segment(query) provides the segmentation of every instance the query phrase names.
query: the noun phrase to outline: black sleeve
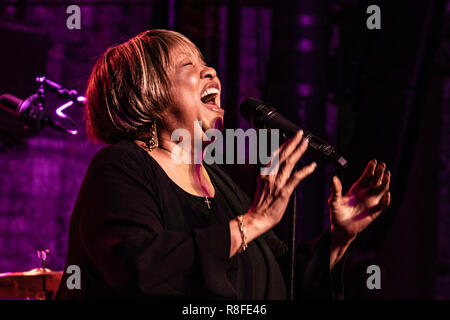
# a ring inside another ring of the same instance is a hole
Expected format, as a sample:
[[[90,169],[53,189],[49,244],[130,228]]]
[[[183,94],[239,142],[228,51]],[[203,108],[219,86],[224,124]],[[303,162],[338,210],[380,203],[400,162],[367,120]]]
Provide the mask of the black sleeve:
[[[115,291],[140,296],[180,296],[193,294],[193,292],[186,292],[186,288],[198,288],[209,297],[220,297],[231,298],[234,293],[226,277],[229,265],[230,233],[228,224],[219,224],[189,232],[178,232],[164,229],[164,214],[158,204],[156,193],[141,181],[143,168],[131,165],[135,161],[123,153],[117,155],[122,161],[114,161],[100,165],[93,171],[78,203],[80,214],[80,221],[78,229],[78,238],[81,246],[96,270],[110,288]],[[195,283],[187,283],[196,273],[200,273],[201,284]]]
[[[344,296],[343,285],[343,271],[346,255],[335,265],[331,271],[329,270],[330,260],[330,231],[328,230],[315,240],[297,246],[296,251],[295,290],[295,298],[309,300],[313,299],[342,300]],[[287,285],[288,285],[289,255],[287,245],[277,237],[273,231],[269,231],[263,237],[276,257],[284,276]]]

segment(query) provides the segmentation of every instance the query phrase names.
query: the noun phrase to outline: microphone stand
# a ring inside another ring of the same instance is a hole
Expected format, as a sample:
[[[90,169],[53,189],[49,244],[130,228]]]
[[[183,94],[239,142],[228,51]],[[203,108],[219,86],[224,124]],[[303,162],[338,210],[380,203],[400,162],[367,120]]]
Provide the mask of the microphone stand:
[[[35,78],[38,84],[38,88],[36,93],[23,100],[9,94],[0,95],[0,101],[6,106],[6,110],[11,113],[18,116],[28,130],[33,133],[37,133],[42,129],[47,126],[59,131],[69,134],[74,135],[78,134],[78,130],[74,121],[66,114],[63,111],[74,104],[83,105],[87,101],[85,97],[78,95],[77,91],[73,90],[69,90],[43,76]],[[57,95],[57,97],[70,100],[65,103],[56,109],[56,117],[53,117],[46,108],[45,97],[47,91],[51,91]],[[69,129],[67,125],[69,123]]]
[[[86,98],[82,96],[79,96],[77,90],[69,90],[54,82],[48,79],[44,76],[36,77],[36,82],[39,84],[38,95],[40,99],[40,103],[43,105],[45,97],[45,89],[51,91],[57,95],[57,97],[65,99],[69,99],[69,101],[57,108],[56,112],[57,118],[48,117],[47,125],[54,129],[59,131],[73,135],[78,134],[78,130],[75,123],[68,115],[63,113],[63,111],[74,104],[83,105],[86,100]],[[59,119],[64,119],[68,124],[69,122],[72,129],[68,129]]]
[[[290,200],[291,204],[289,219],[289,237],[288,250],[289,258],[288,281],[288,300],[295,300],[295,289],[296,253],[296,249],[297,211],[297,199],[298,195],[297,190],[296,186]],[[346,168],[347,164],[345,167],[337,167],[338,172]],[[296,172],[299,166],[296,164],[293,171]]]
[[[296,226],[297,218],[297,188],[296,186],[293,193],[291,196],[291,208],[289,218],[289,236],[288,251],[290,260],[288,274],[288,300],[295,300],[295,278],[296,256],[296,232],[297,224]],[[297,168],[297,164],[294,168],[295,172]]]

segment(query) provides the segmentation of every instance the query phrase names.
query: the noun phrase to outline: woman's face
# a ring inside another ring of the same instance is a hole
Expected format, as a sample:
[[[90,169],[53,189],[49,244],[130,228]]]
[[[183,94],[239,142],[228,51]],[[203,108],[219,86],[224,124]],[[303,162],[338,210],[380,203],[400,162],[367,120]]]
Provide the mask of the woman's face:
[[[205,62],[194,52],[184,49],[173,49],[171,56],[171,66],[167,72],[169,80],[171,83],[171,94],[173,103],[167,109],[167,117],[165,117],[165,124],[172,130],[181,128],[187,129],[193,137],[194,121],[201,121],[203,132],[211,128],[222,129],[223,123],[224,111],[221,107],[220,102],[221,84],[216,72],[213,68],[206,66]]]

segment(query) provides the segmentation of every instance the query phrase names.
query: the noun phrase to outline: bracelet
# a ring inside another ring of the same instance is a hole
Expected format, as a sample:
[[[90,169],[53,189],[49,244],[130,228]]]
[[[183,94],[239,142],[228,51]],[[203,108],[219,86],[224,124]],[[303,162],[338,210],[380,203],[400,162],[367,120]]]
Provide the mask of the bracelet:
[[[242,239],[241,245],[238,251],[238,253],[240,253],[244,252],[247,248],[248,247],[247,240],[246,231],[243,220],[243,216],[241,215],[236,217],[241,235]]]

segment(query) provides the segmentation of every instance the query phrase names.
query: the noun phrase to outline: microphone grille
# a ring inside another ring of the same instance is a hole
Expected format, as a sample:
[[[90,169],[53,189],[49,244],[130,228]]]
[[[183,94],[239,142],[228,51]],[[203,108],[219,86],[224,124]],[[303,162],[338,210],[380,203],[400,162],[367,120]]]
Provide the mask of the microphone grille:
[[[10,110],[18,112],[19,110],[20,105],[23,103],[23,102],[24,101],[19,98],[10,94],[5,93],[5,94],[0,95],[0,103],[9,108]]]

